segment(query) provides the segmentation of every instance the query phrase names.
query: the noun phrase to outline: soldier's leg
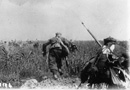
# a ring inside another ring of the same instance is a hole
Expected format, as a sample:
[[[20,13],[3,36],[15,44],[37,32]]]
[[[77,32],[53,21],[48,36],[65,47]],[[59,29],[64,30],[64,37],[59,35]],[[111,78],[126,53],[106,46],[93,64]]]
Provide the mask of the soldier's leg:
[[[53,75],[56,80],[58,77],[58,70],[56,61],[56,57],[52,56],[54,55],[49,55],[49,68]]]
[[[56,54],[55,52],[57,66],[59,73],[61,76],[63,74],[61,69],[62,67],[62,62],[61,55],[62,51],[60,50],[55,50]]]
[[[61,59],[59,58],[58,57],[56,63],[57,61],[57,65],[58,69],[61,69],[62,65]]]
[[[57,65],[59,73],[61,76],[63,74],[61,69],[62,67],[62,63],[61,58],[58,58],[57,61]]]

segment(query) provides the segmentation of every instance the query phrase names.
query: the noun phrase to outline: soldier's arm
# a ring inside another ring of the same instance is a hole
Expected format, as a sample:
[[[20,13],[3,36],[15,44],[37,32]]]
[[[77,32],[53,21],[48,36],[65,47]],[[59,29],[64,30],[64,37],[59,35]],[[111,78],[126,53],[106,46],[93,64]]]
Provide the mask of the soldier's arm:
[[[70,43],[67,39],[63,38],[62,37],[63,46],[69,54],[70,51],[69,50],[69,43]]]
[[[45,43],[43,44],[42,49],[42,53],[46,54],[46,48],[50,43],[51,45],[51,39],[50,39]]]
[[[66,38],[62,38],[63,43],[68,47],[69,47],[69,42]]]

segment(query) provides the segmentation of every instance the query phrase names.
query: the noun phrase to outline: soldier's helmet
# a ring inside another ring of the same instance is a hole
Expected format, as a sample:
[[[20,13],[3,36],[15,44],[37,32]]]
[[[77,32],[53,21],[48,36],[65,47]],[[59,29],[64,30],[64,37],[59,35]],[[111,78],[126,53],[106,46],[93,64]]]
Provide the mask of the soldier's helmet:
[[[61,35],[62,35],[59,31],[58,33],[57,31],[56,36]]]
[[[112,43],[116,43],[117,41],[117,40],[111,37],[107,37],[109,38],[105,38],[104,41],[104,45],[106,45],[111,42]]]

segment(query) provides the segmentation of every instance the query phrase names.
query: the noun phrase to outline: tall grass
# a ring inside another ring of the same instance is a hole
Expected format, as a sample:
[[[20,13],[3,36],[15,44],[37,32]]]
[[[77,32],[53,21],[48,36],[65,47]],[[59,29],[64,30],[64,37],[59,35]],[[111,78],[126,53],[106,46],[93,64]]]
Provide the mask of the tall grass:
[[[0,48],[0,82],[10,82],[14,87],[18,87],[21,85],[20,80],[22,79],[31,78],[31,77],[35,78],[40,81],[41,80],[41,76],[48,75],[46,76],[50,76],[51,74],[48,69],[48,66],[46,62],[46,57],[44,57],[43,58],[41,49],[42,47],[43,41],[41,41],[39,42],[39,46],[38,48],[34,48],[33,46],[34,42],[33,43],[29,43],[23,44],[23,46],[22,47],[16,44],[11,44],[5,48],[5,47],[1,45]],[[63,61],[63,65],[62,70],[63,68],[64,76],[66,76],[70,77],[74,76],[78,77],[79,74],[82,69],[87,61],[92,57],[96,55],[96,54],[100,48],[94,41],[75,41],[74,43],[76,44],[79,50],[74,53],[71,53],[66,60],[67,60],[68,64],[68,66],[66,66],[66,63],[64,59]],[[127,48],[127,42],[125,41],[123,41],[119,43],[119,44],[126,48]],[[102,41],[99,42],[103,43]],[[22,41],[21,43],[23,43]]]

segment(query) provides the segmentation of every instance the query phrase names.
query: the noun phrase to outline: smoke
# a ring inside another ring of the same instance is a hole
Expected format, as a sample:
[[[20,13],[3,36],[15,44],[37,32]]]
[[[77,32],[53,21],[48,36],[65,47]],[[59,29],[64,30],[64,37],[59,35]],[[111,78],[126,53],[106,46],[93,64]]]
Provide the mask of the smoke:
[[[11,2],[17,5],[21,6],[28,2],[31,4],[43,3],[44,4],[49,3],[54,0],[8,0]]]

